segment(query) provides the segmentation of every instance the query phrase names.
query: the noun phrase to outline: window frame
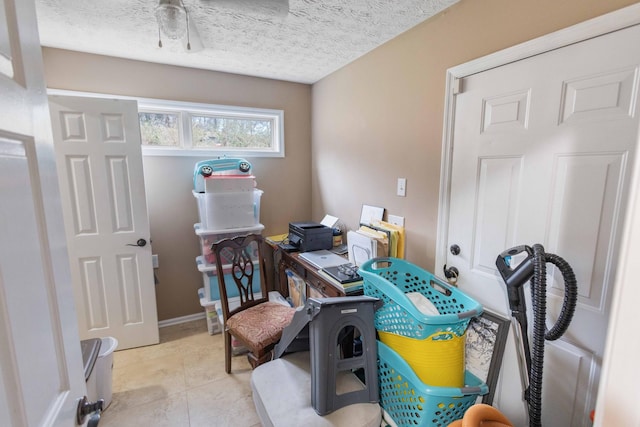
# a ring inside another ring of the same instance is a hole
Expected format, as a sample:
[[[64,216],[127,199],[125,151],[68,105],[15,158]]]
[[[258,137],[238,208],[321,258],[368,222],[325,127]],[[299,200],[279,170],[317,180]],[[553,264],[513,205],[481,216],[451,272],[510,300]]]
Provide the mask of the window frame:
[[[141,145],[143,156],[191,156],[200,157],[213,155],[235,157],[284,157],[284,110],[233,106],[142,98],[137,98],[139,112],[179,114],[179,136],[183,143],[182,147],[152,146]],[[237,149],[193,148],[191,121],[192,114],[199,115],[214,116],[218,115],[226,117],[255,119],[267,119],[273,121],[273,142],[275,146],[271,149]]]

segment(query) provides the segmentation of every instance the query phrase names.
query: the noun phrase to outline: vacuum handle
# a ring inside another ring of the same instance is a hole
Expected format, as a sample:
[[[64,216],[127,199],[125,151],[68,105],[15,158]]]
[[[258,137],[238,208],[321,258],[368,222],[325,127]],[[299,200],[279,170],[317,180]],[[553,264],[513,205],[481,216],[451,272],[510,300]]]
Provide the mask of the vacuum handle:
[[[531,247],[525,245],[521,245],[507,250],[498,255],[496,262],[496,266],[502,277],[507,288],[509,303],[511,310],[520,310],[520,306],[523,294],[522,287],[526,282],[532,278],[534,273],[533,256],[533,251]],[[522,261],[515,269],[511,268],[510,263],[511,257],[523,252],[527,252],[527,258]]]

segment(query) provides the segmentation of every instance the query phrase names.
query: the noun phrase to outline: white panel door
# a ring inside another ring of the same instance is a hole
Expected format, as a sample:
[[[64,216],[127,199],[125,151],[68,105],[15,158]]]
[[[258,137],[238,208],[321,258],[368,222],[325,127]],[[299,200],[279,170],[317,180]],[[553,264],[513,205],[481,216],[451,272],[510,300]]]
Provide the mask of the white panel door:
[[[23,0],[0,0],[0,426],[75,426],[77,403],[86,392],[83,371],[83,364],[74,303],[71,293],[70,275],[49,117],[34,2]]]
[[[640,56],[640,27],[636,26],[464,78],[455,105],[449,221],[446,246],[457,244],[462,248],[459,255],[447,254],[446,264],[460,269],[459,287],[486,306],[509,315],[505,287],[496,270],[496,256],[506,249],[516,245],[542,243],[547,251],[562,256],[571,264],[577,275],[579,290],[577,309],[571,326],[559,344],[547,345],[543,394],[543,425],[561,427],[587,425],[589,411],[594,409],[600,367],[606,335],[617,251],[630,173],[629,158],[635,148],[639,124],[637,111]],[[522,389],[515,362],[515,350],[510,348],[506,357],[496,403],[518,425],[523,422],[524,406],[520,398]],[[562,303],[564,288],[560,272],[548,265],[548,326],[557,319]],[[516,346],[512,335],[508,346]]]
[[[136,101],[63,96],[49,96],[50,106],[69,250],[76,302],[78,309],[80,334],[83,339],[110,336],[118,339],[118,350],[159,343],[155,287],[153,275],[149,225],[144,184],[137,105]]]

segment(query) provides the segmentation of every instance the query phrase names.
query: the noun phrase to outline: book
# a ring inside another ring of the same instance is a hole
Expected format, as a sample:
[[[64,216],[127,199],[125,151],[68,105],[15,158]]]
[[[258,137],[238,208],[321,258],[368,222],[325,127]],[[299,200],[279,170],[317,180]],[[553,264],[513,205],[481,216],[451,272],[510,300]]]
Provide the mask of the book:
[[[265,239],[268,243],[277,244],[282,242],[287,239],[288,235],[288,233],[283,233],[285,234],[281,234],[269,236],[265,237]]]

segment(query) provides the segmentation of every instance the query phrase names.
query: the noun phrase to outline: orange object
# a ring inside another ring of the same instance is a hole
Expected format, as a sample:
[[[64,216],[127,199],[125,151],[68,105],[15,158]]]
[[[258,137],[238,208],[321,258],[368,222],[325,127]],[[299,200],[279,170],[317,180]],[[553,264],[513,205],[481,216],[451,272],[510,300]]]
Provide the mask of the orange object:
[[[507,417],[502,414],[498,409],[486,404],[475,404],[468,409],[461,420],[457,420],[447,426],[449,427],[514,427]]]

